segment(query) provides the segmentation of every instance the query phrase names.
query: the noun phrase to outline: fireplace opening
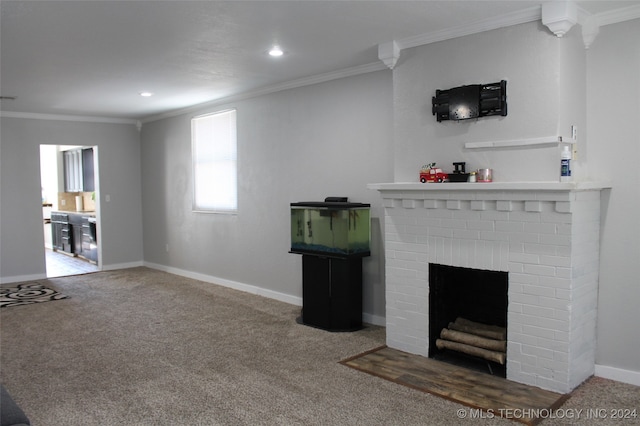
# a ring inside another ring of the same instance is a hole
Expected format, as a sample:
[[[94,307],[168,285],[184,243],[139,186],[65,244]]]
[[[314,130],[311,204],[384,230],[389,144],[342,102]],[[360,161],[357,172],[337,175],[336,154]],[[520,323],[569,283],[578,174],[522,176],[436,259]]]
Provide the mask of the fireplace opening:
[[[508,295],[508,273],[504,272],[456,267],[437,264],[429,264],[429,357],[477,371],[484,372],[506,378],[506,338]]]

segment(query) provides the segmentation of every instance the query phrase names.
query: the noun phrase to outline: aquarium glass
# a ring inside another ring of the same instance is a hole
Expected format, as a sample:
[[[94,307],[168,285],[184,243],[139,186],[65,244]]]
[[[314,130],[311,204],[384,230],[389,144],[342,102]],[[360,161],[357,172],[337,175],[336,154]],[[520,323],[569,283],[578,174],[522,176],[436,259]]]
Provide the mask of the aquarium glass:
[[[370,208],[368,204],[352,203],[295,203],[291,204],[291,251],[297,253],[325,254],[343,257],[350,256],[368,256],[370,252]]]

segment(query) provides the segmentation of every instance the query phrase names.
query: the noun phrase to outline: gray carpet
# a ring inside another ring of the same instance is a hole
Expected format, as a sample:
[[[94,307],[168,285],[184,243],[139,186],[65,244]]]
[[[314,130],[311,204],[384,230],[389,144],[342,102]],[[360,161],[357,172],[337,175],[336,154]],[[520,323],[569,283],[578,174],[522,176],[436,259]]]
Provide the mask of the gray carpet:
[[[94,425],[462,425],[516,424],[499,418],[470,419],[467,407],[351,369],[337,361],[384,344],[384,328],[371,326],[355,333],[331,333],[295,323],[300,307],[145,268],[136,268],[45,280],[46,285],[71,297],[65,300],[14,307],[0,311],[1,327],[0,378],[35,426]],[[640,409],[640,388],[595,377],[579,388],[562,409],[627,408]],[[583,419],[548,419],[541,424],[640,425],[640,420]],[[460,419],[458,410],[465,410],[466,419]]]

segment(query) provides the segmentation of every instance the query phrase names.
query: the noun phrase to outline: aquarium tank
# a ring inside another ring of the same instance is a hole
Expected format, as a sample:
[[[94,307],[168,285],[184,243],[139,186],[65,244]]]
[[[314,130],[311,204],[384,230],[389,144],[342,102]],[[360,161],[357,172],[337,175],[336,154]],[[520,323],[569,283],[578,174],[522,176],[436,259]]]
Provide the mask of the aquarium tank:
[[[291,203],[291,253],[312,254],[341,257],[364,257],[370,255],[370,204],[348,202],[346,198],[336,197],[329,197],[323,202],[303,202]]]

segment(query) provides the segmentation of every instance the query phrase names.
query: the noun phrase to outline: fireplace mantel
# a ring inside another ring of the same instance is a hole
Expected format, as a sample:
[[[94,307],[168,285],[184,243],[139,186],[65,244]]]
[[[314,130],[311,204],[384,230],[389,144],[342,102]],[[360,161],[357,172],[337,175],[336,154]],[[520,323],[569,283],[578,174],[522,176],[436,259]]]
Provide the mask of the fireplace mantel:
[[[575,191],[600,190],[610,188],[612,184],[605,182],[570,182],[566,183],[562,182],[544,181],[536,182],[528,181],[526,182],[502,182],[480,183],[469,183],[465,182],[457,183],[428,183],[410,182],[388,183],[374,183],[366,186],[370,189],[384,191]]]
[[[571,391],[594,372],[599,264],[599,248],[601,191],[612,187],[606,182],[547,182],[437,183],[402,182],[369,184],[367,188],[380,191],[384,209],[385,281],[387,343],[389,347],[424,356],[429,355],[429,269],[431,264],[504,272],[508,272],[507,379],[563,393]]]

